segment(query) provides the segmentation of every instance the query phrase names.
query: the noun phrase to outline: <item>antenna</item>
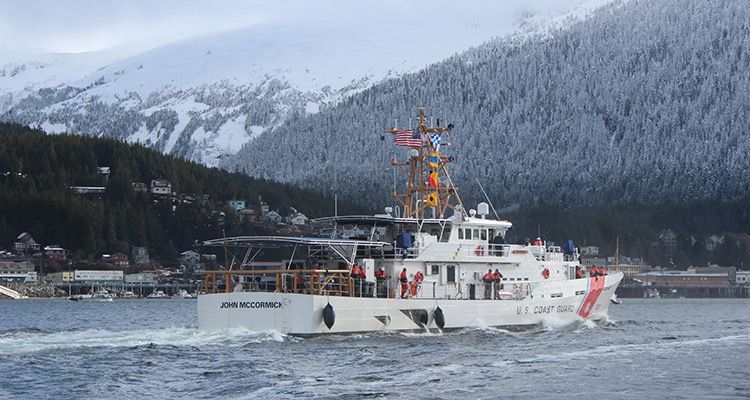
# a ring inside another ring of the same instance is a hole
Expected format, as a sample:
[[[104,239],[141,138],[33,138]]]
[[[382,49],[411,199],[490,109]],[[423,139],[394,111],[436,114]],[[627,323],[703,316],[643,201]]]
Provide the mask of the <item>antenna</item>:
[[[484,195],[486,199],[490,205],[493,211],[493,212],[498,220],[500,219],[498,214],[495,209],[492,203],[484,189],[480,181],[475,177],[476,180],[480,187],[480,188]]]

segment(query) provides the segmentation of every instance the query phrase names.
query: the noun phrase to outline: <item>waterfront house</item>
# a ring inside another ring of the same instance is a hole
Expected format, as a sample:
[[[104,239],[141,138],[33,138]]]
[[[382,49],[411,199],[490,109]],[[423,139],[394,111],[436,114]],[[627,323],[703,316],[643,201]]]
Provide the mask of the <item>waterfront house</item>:
[[[194,266],[200,262],[200,254],[191,250],[189,250],[184,252],[180,253],[179,262],[184,265],[189,266]]]
[[[132,185],[135,192],[148,192],[148,188],[146,184],[142,182],[132,182]]]
[[[268,213],[270,209],[268,204],[262,200],[261,196],[259,194],[258,198],[260,209],[261,216],[262,215],[264,215]]]
[[[13,245],[13,249],[15,254],[34,254],[40,252],[40,246],[33,238],[28,232],[22,232],[17,238]]]
[[[60,260],[66,260],[66,254],[65,250],[57,245],[44,246],[44,253],[45,257],[49,259]]]
[[[150,259],[147,247],[133,246],[131,253],[132,258],[134,266],[143,267],[150,265]]]
[[[151,181],[151,193],[158,195],[170,195],[172,191],[172,185],[170,181],[161,179],[156,179]]]
[[[293,209],[294,213],[287,218],[288,223],[299,226],[307,224],[309,220],[303,213],[297,212],[297,211]]]
[[[0,259],[0,280],[4,280],[14,282],[34,283],[38,281],[38,274],[35,270],[35,265],[29,261],[19,257],[12,257]]]
[[[229,202],[229,206],[236,211],[240,211],[246,208],[246,204],[245,200],[230,200]]]
[[[659,236],[659,243],[666,248],[667,252],[673,252],[677,247],[678,241],[677,243],[678,235],[670,229],[666,229],[661,232]]]
[[[115,253],[110,257],[110,261],[116,266],[114,267],[123,268],[128,268],[129,266],[129,261],[128,256],[122,253]]]
[[[273,225],[277,225],[281,224],[282,218],[278,213],[274,211],[271,211],[263,215],[267,222]]]

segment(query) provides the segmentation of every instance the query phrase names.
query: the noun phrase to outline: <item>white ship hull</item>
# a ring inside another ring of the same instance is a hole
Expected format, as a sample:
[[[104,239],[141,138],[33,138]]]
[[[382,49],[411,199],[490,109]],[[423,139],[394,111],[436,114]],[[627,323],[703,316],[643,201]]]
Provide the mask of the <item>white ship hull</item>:
[[[439,324],[435,317],[435,311],[439,306],[444,317],[443,330],[473,327],[499,327],[509,329],[520,329],[541,323],[562,324],[570,323],[578,319],[600,319],[607,315],[610,299],[623,276],[621,272],[603,277],[556,282],[538,287],[535,295],[518,300],[409,299],[326,296],[303,294],[255,292],[220,293],[199,296],[198,301],[199,328],[204,329],[217,329],[243,327],[253,331],[275,331],[299,335],[337,333],[438,330]],[[335,313],[334,323],[329,329],[324,322],[324,309],[329,302]],[[554,292],[563,292],[562,297],[551,297]]]

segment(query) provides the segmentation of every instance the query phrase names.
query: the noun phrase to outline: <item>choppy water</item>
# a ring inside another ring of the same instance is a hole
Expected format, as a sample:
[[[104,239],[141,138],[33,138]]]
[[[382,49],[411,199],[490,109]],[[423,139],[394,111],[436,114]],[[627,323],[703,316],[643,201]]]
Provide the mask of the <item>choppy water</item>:
[[[531,332],[513,333],[491,329],[474,329],[442,334],[383,334],[322,336],[302,339],[271,332],[258,333],[240,329],[211,332],[196,330],[196,300],[121,300],[110,302],[51,300],[0,301],[0,399],[53,399],[209,398],[213,399],[278,398],[421,398],[438,399],[513,398],[615,398],[619,399],[668,398],[750,398],[750,299],[625,299],[622,305],[612,305],[607,324],[579,323],[561,327],[541,326]]]

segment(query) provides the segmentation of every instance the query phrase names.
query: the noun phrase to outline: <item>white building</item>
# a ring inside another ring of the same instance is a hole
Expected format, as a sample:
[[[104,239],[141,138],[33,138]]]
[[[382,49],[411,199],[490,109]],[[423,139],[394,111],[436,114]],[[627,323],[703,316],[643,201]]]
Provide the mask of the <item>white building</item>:
[[[172,190],[172,185],[170,181],[160,179],[158,180],[151,180],[151,191],[153,194],[164,195],[170,195]]]
[[[597,246],[583,246],[585,247],[581,247],[580,251],[582,256],[597,257],[599,253],[598,254],[598,250],[599,250]]]
[[[0,259],[0,280],[4,280],[16,282],[34,283],[38,281],[38,274],[35,270],[35,265],[29,261],[16,258],[9,259]]]
[[[741,285],[750,285],[750,271],[745,271],[739,270],[737,271],[736,272],[736,284]]]
[[[123,271],[97,270],[75,270],[74,275],[74,282],[123,282],[124,275]]]

